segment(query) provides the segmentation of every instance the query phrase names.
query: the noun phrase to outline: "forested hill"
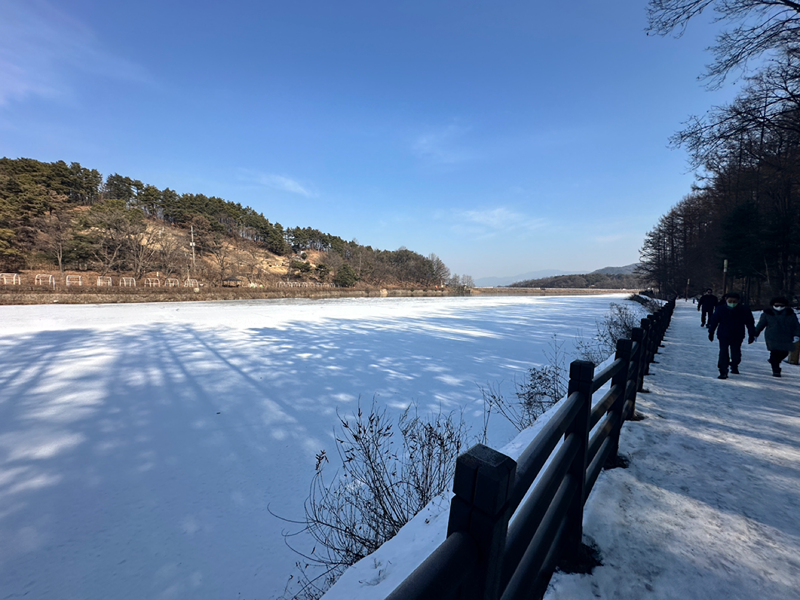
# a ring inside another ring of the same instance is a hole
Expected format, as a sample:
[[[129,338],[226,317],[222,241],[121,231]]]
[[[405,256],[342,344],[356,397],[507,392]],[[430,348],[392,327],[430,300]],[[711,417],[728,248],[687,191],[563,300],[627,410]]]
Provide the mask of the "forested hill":
[[[15,159],[1,158],[0,163],[0,270],[4,272],[52,266],[63,271],[79,264],[101,273],[126,272],[142,275],[150,271],[187,273],[191,258],[189,228],[194,230],[195,269],[205,269],[208,281],[220,281],[227,276],[270,277],[266,266],[271,257],[303,257],[291,263],[286,275],[323,281],[343,273],[340,283],[354,283],[357,279],[369,283],[436,285],[453,279],[444,263],[434,255],[426,257],[405,248],[392,251],[377,250],[309,227],[286,228],[252,209],[232,201],[196,193],[179,193],[169,188],[163,189],[116,173],[104,178],[97,170],[62,161],[47,163],[25,158]]]
[[[642,281],[634,274],[610,274],[595,272],[594,273],[565,275],[529,280],[514,283],[506,287],[525,288],[588,288],[611,289],[639,289],[642,285]]]

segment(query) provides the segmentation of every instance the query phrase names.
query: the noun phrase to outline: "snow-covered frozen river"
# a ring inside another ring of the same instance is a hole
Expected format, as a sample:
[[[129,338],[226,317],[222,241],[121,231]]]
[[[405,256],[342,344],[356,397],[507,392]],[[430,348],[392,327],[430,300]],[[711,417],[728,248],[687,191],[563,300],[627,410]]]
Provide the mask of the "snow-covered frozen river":
[[[461,409],[477,435],[482,421],[482,402],[477,385],[498,382],[509,395],[526,368],[542,361],[554,333],[570,347],[579,330],[589,338],[611,302],[623,301],[619,296],[361,299],[110,305],[0,307],[0,598],[126,598],[260,599],[280,596],[297,558],[285,545],[280,532],[287,527],[266,510],[298,519],[314,470],[315,456],[322,448],[335,455],[332,435],[337,411],[346,416],[377,395],[379,402],[396,412],[415,401],[422,411]],[[513,435],[510,427],[494,418],[491,443],[500,445]]]

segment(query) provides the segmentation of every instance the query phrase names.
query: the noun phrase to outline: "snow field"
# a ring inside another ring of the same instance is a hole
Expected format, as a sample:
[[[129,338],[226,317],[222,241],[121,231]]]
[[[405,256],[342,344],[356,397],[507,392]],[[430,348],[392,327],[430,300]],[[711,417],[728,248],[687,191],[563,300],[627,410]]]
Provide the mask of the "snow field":
[[[323,449],[335,456],[332,437],[337,411],[346,416],[374,396],[396,414],[414,400],[422,410],[461,410],[477,432],[483,419],[478,384],[502,381],[506,394],[528,366],[541,361],[553,332],[567,340],[581,328],[589,336],[610,303],[625,296],[543,298],[356,299],[316,301],[0,307],[0,598],[194,598],[277,598],[298,559],[285,545],[281,533],[287,526],[268,513],[267,507],[288,518],[299,518],[313,473],[315,453]],[[513,437],[511,428],[497,418],[490,435],[498,445]]]

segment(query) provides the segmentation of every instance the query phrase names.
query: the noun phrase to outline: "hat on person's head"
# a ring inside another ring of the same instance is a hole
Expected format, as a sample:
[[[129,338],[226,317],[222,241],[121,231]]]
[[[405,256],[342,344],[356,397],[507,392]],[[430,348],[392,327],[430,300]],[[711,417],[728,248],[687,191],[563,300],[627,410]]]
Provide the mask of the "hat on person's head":
[[[770,300],[770,306],[780,305],[787,306],[789,305],[787,298],[780,296],[782,297],[775,297]]]
[[[741,297],[739,293],[735,292],[731,292],[727,294],[726,295],[726,299],[739,301]]]

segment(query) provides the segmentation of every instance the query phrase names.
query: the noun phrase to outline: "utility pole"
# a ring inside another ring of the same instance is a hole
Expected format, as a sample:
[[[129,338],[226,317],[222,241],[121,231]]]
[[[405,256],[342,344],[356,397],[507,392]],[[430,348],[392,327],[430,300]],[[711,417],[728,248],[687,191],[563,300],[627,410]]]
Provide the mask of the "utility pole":
[[[193,226],[194,225],[190,226],[191,234],[191,239],[190,246],[192,250],[192,272],[196,271],[195,266],[195,246],[193,230]]]
[[[689,287],[690,283],[690,279],[688,277],[687,279],[685,297],[685,301],[689,302],[688,301]]]
[[[727,284],[726,280],[727,278],[728,260],[724,258],[723,269],[723,277],[722,290],[723,296],[726,294],[727,290],[726,286]]]

